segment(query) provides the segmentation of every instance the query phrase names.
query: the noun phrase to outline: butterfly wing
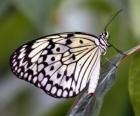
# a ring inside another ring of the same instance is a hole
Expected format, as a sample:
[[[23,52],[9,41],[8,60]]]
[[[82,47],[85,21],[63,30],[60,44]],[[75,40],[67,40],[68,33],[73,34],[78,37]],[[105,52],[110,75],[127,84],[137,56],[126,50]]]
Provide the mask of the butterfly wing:
[[[19,78],[31,83],[38,87],[42,89],[48,94],[54,97],[60,98],[62,97],[66,98],[67,97],[71,97],[75,96],[83,90],[86,86],[89,80],[90,74],[94,66],[97,59],[99,59],[98,55],[99,49],[97,45],[96,44],[98,41],[97,37],[92,36],[84,33],[80,33],[76,32],[78,33],[62,33],[46,36],[30,42],[19,47],[12,55],[10,60],[12,72]]]
[[[90,73],[89,77],[90,81],[89,79],[88,93],[91,94],[89,93],[94,93],[96,88],[98,84],[98,81],[100,73],[100,60],[101,52],[99,48],[97,51],[97,53],[96,58],[95,56],[93,60],[94,62],[94,63],[92,67],[92,69]]]

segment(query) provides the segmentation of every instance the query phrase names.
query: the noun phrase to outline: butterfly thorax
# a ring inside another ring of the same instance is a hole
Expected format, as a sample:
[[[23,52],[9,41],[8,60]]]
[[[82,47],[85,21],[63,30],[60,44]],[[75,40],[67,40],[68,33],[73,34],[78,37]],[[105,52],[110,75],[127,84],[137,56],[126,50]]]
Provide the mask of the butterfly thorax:
[[[108,39],[109,35],[108,32],[104,32],[100,34],[98,39],[99,39],[100,46],[99,44],[101,52],[104,56],[105,55],[107,47],[109,46]]]

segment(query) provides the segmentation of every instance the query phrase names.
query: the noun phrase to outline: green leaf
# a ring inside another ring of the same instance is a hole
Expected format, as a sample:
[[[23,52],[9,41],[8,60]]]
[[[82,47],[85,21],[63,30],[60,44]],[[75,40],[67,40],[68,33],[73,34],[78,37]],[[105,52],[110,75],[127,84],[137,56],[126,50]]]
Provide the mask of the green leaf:
[[[139,34],[140,31],[140,27],[139,29],[140,25],[140,22],[139,24],[140,18],[140,16],[138,12],[140,8],[139,6],[140,2],[140,0],[129,0],[129,5],[130,11],[129,16],[130,14],[131,22],[132,30],[134,34],[134,36],[138,38],[139,41],[140,33]]]
[[[129,85],[128,83],[129,87],[129,90],[130,96],[132,103],[135,114],[135,116],[140,116],[140,54],[136,54],[133,58],[133,59],[130,66],[129,75]]]

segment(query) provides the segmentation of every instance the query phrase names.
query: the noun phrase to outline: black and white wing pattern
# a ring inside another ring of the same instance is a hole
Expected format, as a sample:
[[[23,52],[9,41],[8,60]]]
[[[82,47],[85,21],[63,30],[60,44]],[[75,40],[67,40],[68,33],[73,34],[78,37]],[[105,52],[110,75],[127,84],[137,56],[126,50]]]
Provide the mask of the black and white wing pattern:
[[[67,32],[65,33],[60,33],[47,36],[32,41],[19,47],[12,55],[10,61],[11,68],[13,73],[19,78],[31,83],[38,87],[42,89],[48,94],[54,97],[59,98],[66,98],[75,96],[81,92],[86,86],[89,82],[91,79],[93,83],[89,86],[89,93],[94,92],[95,88],[96,88],[99,76],[100,68],[100,64],[101,46],[99,45],[99,41],[98,37],[84,33],[76,32]]]

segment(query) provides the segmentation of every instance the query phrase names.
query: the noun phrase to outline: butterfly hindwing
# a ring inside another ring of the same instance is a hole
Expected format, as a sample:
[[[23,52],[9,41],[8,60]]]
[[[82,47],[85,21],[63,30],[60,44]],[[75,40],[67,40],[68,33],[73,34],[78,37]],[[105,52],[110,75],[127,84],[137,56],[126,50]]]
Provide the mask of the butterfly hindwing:
[[[26,44],[25,44],[16,50],[11,57],[11,67],[14,74],[19,78],[27,81],[33,84],[42,89],[48,94],[54,97],[59,97],[57,98],[66,97],[72,97],[76,95],[82,91],[86,86],[88,82],[90,77],[90,73],[95,63],[97,63],[97,62],[100,57],[101,56],[97,57],[100,51],[96,44],[96,41],[98,41],[97,37],[92,36],[84,33],[61,33],[57,34],[44,37],[41,38],[30,42]]]

